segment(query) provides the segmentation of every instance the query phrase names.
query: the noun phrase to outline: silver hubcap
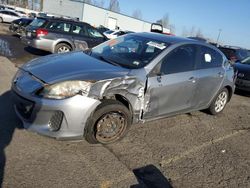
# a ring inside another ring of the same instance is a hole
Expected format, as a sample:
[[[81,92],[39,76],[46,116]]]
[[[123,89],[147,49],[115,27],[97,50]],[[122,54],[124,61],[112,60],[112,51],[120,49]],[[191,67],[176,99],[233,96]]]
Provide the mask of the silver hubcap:
[[[223,110],[227,102],[227,97],[228,99],[227,93],[224,91],[220,93],[216,100],[215,105],[215,110],[217,113]]]
[[[63,53],[70,52],[70,50],[67,46],[63,46],[58,49],[58,53]]]
[[[126,121],[124,115],[120,113],[112,112],[111,112],[104,115],[99,119],[97,123],[96,138],[99,141],[103,143],[106,143],[114,141],[118,139],[122,134],[125,130],[126,125]]]

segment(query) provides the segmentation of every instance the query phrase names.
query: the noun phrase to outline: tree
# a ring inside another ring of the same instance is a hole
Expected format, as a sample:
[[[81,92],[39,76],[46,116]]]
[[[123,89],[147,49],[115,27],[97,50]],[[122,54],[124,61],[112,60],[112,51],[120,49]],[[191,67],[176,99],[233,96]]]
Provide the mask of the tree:
[[[196,33],[196,37],[203,38],[204,38],[204,36],[201,29],[199,28]]]
[[[156,22],[160,24],[165,28],[169,28],[170,23],[169,20],[169,15],[167,14],[165,14],[161,19]]]
[[[92,4],[92,0],[84,0],[85,3]]]
[[[119,1],[117,0],[110,0],[110,3],[108,9],[115,12],[120,12],[120,10]]]
[[[139,19],[142,19],[142,12],[138,9],[137,9],[132,13],[132,17]]]
[[[161,18],[162,19],[155,21],[160,24],[165,28],[171,29],[170,30],[171,33],[175,33],[175,25],[170,23],[169,15],[167,13]]]
[[[92,5],[99,7],[104,8],[104,3],[105,5],[104,0],[99,1],[95,0],[93,0]]]

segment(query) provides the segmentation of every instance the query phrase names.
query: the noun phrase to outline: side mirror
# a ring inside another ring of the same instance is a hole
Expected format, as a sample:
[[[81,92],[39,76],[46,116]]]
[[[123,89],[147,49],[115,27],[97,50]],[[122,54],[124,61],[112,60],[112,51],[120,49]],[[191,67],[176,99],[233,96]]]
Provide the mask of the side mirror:
[[[151,77],[153,77],[158,76],[158,77],[163,75],[161,71],[161,64],[163,63],[158,63],[154,69],[150,72],[148,76]]]

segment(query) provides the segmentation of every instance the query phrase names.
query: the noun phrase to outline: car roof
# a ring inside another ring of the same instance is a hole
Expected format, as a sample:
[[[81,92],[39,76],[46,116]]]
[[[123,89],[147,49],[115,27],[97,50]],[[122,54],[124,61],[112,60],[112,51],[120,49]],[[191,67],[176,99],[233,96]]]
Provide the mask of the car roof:
[[[82,24],[84,24],[91,25],[85,22],[78,21],[73,19],[67,18],[56,17],[50,16],[39,16],[36,18],[40,19],[44,19],[50,21],[61,21],[72,22]]]
[[[172,36],[165,35],[160,33],[148,32],[144,32],[142,33],[133,33],[130,35],[136,35],[151,39],[160,41],[170,44],[185,42],[193,42],[201,44],[204,44],[204,42],[202,42],[195,40],[187,38]]]
[[[18,13],[12,10],[4,9],[5,10],[0,10],[0,12],[7,12],[5,11],[14,13],[18,14]]]

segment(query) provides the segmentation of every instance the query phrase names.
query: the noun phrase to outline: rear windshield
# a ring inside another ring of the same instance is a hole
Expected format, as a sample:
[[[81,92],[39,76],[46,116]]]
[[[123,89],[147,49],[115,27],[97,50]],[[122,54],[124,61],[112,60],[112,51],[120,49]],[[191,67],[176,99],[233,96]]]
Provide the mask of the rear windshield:
[[[37,18],[33,20],[30,24],[30,26],[37,27],[41,27],[46,21],[46,20],[39,18]]]

